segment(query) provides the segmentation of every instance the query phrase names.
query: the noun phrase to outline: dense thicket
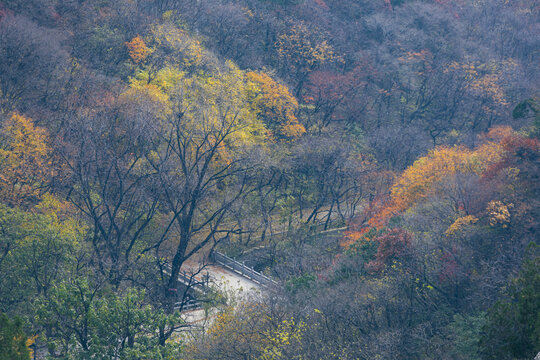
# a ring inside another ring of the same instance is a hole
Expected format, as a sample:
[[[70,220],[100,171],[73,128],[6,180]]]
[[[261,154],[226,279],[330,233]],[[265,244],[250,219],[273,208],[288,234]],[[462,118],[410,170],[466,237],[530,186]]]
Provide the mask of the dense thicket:
[[[0,358],[137,359],[528,359],[540,352],[539,215],[540,109],[540,6],[536,0],[85,0],[0,0]],[[224,295],[212,293],[199,300],[217,313],[209,330],[190,337],[182,336],[190,327],[181,311],[194,294],[177,275],[201,253],[217,247],[277,279],[282,288],[262,302],[223,306]]]

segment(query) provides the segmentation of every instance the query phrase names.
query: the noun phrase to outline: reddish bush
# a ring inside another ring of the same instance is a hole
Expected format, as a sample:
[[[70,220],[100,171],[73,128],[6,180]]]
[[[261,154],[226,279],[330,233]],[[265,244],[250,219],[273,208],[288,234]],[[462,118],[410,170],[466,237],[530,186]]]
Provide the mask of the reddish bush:
[[[393,229],[373,239],[373,241],[378,242],[377,254],[375,260],[369,263],[369,266],[374,270],[381,270],[393,261],[409,253],[411,248],[412,234],[405,230],[400,228]]]

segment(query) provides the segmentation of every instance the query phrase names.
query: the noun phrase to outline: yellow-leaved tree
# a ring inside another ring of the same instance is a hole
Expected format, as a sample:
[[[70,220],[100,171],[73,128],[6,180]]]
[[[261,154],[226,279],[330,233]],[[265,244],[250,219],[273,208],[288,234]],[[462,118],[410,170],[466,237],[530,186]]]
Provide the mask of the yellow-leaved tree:
[[[39,197],[47,182],[51,180],[53,172],[51,161],[51,150],[48,144],[48,135],[45,129],[35,126],[32,119],[17,113],[12,113],[4,122],[0,132],[0,201],[11,206],[22,206],[36,201]]]
[[[294,94],[298,99],[302,92],[304,84],[309,74],[322,65],[334,61],[340,60],[340,58],[325,38],[324,34],[316,29],[310,28],[303,22],[298,22],[291,27],[285,32],[279,35],[275,45],[279,58],[282,62],[283,72],[294,74],[295,87]]]
[[[253,85],[247,79],[246,73],[230,62],[226,62],[213,71],[198,71],[194,73],[167,65],[151,74],[145,70],[139,71],[131,81],[130,87],[122,96],[127,100],[146,99],[147,110],[145,134],[150,140],[145,143],[151,147],[141,160],[136,170],[142,174],[155,178],[153,190],[160,193],[160,206],[166,214],[164,221],[170,223],[162,228],[158,238],[172,240],[159,242],[155,247],[167,254],[173,254],[170,260],[171,271],[163,276],[163,293],[167,294],[165,308],[172,312],[175,299],[173,290],[178,288],[178,274],[182,264],[204,246],[220,239],[233,230],[224,225],[233,204],[244,194],[251,169],[249,158],[251,151],[254,147],[264,146],[269,136],[269,131],[254,108],[249,95]],[[133,113],[131,118],[146,110],[142,109]],[[166,232],[174,232],[173,236]]]
[[[298,122],[296,115],[298,108],[298,102],[291,94],[288,88],[284,85],[280,84],[267,74],[263,72],[248,72],[246,75],[250,83],[248,90],[248,96],[254,110],[266,125],[273,133],[276,138],[295,139],[301,136],[305,131],[304,126]]]
[[[279,318],[265,305],[258,303],[240,303],[236,309],[231,307],[218,314],[203,338],[190,344],[186,353],[188,359],[211,358],[231,358],[269,360],[287,359],[296,358],[293,354],[298,350],[307,328],[307,323],[293,318]]]

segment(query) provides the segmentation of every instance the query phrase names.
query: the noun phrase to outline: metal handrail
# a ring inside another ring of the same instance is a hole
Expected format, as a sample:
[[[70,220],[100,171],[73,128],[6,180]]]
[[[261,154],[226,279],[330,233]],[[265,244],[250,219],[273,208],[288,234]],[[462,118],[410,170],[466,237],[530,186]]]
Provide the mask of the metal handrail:
[[[197,281],[191,273],[191,275],[185,271],[182,271],[178,273],[178,280],[184,284],[184,285],[189,286],[194,290],[195,290],[204,294],[208,292],[209,285],[208,287],[208,281],[205,282]],[[170,271],[172,269],[171,265],[168,264],[164,266]],[[169,271],[168,275],[170,275]]]
[[[200,309],[203,307],[202,306],[199,301],[198,301],[194,299],[191,299],[185,302],[176,302],[174,305],[174,309],[177,310],[188,311],[193,310]]]
[[[192,289],[206,295],[208,285],[197,281],[193,282],[194,277],[188,275],[184,270],[178,274],[178,280],[188,286]],[[186,301],[178,302],[174,303],[174,309],[176,310],[189,311],[203,308],[201,304],[197,299],[190,299]],[[171,265],[167,264],[165,266],[170,273],[172,269]]]
[[[263,286],[268,287],[272,286],[276,286],[279,284],[277,282],[265,275],[260,273],[253,269],[247,266],[243,263],[235,260],[231,258],[226,255],[214,250],[210,255],[210,259],[216,263],[225,267],[239,274],[244,277],[256,282]]]

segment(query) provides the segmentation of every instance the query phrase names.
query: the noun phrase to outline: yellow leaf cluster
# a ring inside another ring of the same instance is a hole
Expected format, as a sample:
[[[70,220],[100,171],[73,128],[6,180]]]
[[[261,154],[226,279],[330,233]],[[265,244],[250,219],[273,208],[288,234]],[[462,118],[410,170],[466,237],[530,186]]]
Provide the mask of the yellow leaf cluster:
[[[0,201],[12,205],[20,206],[25,200],[36,199],[46,182],[52,175],[52,166],[50,162],[50,154],[51,150],[48,144],[48,135],[45,129],[35,126],[32,119],[14,112],[7,120],[0,131]]]
[[[449,228],[444,233],[448,236],[455,234],[455,233],[460,231],[467,225],[473,224],[477,222],[478,220],[479,219],[471,215],[461,217],[455,220],[453,224],[449,226]]]
[[[79,239],[83,238],[83,234],[88,230],[87,226],[76,218],[74,214],[78,213],[71,203],[59,199],[50,194],[44,194],[40,203],[36,205],[35,212],[40,213],[57,232],[57,237],[65,239],[70,239],[70,241],[75,242]]]
[[[266,139],[268,132],[264,124],[253,110],[248,97],[248,89],[249,85],[245,78],[244,73],[233,64],[229,62],[227,70],[210,77],[195,78],[196,87],[200,89],[200,93],[194,92],[190,97],[194,102],[200,95],[204,99],[207,106],[210,105],[210,110],[205,113],[218,122],[225,121],[226,124],[232,125],[235,130],[230,139],[228,146],[262,144]]]
[[[246,75],[249,82],[248,93],[248,98],[252,106],[252,108],[274,133],[277,137],[290,138],[294,139],[300,137],[305,131],[304,126],[299,123],[295,114],[298,109],[298,102],[291,94],[288,88],[284,85],[278,83],[268,75],[262,72],[248,72]]]
[[[507,107],[509,102],[501,84],[501,79],[504,74],[510,74],[514,72],[517,67],[516,61],[511,58],[496,62],[492,61],[486,63],[470,62],[461,63],[453,62],[448,65],[445,72],[454,72],[462,75],[467,82],[466,87],[476,94],[489,98],[496,106]],[[483,106],[487,112],[495,111],[487,106]]]
[[[503,202],[493,200],[488,203],[487,210],[486,208],[489,218],[489,222],[491,226],[500,225],[504,228],[508,227],[511,218],[510,209],[514,207],[512,203],[508,204],[504,204]]]
[[[151,35],[152,44],[154,48],[165,50],[164,52],[172,54],[168,59],[171,63],[185,67],[200,66],[205,55],[205,51],[200,41],[192,37],[185,31],[177,27],[170,24],[160,24],[152,28]]]
[[[499,77],[495,74],[489,74],[474,80],[470,85],[471,89],[482,94],[485,94],[493,100],[497,104],[501,106],[508,106],[509,104],[502,88],[499,84]]]
[[[321,39],[315,40],[313,31],[308,28],[305,24],[300,22],[291,27],[288,32],[281,34],[278,38],[276,44],[278,55],[289,64],[297,68],[298,70],[309,71],[313,70],[316,66],[338,59],[331,45],[325,40]]]
[[[229,330],[230,326],[237,320],[232,309],[230,308],[223,311],[217,315],[212,325],[207,332],[210,335],[214,335],[218,336]]]
[[[247,7],[241,7],[242,11],[247,18],[253,18],[255,16],[252,10]]]
[[[25,345],[29,351],[30,358],[33,358],[34,356],[34,351],[32,347],[32,346],[35,342],[35,341],[38,336],[36,335],[29,338],[25,341]]]
[[[146,84],[138,82],[132,82],[130,88],[125,91],[120,98],[124,98],[126,100],[136,102],[142,102],[146,98],[157,103],[161,103],[165,107],[169,105],[169,98],[167,94],[162,91],[159,87],[153,84]]]
[[[262,348],[262,355],[258,358],[261,360],[274,360],[283,359],[285,354],[283,352],[284,348],[289,345],[300,342],[301,339],[306,326],[303,322],[296,323],[293,318],[283,320],[277,327],[276,329],[268,330],[264,332],[264,340]]]
[[[298,346],[308,326],[302,321],[297,321],[293,318],[277,319],[272,317],[265,305],[258,303],[243,303],[236,309],[229,307],[217,315],[211,327],[207,332],[206,344],[213,342],[213,346],[220,345],[228,349],[233,348],[235,353],[249,353],[251,359],[268,360],[287,359],[287,348]]]

